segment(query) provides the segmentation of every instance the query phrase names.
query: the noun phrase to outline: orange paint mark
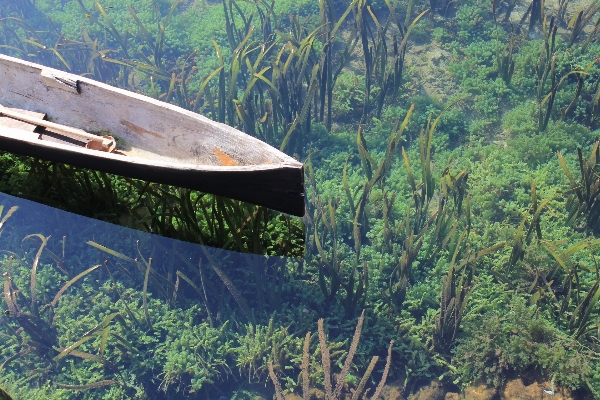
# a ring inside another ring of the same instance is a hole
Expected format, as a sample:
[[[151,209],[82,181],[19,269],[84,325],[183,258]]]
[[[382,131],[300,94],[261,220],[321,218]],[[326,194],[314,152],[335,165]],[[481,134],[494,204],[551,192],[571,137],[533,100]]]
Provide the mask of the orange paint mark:
[[[165,139],[165,137],[159,134],[145,129],[128,121],[121,119],[120,123],[128,128],[135,133],[141,135],[145,135],[143,134],[149,135],[155,137],[159,139]]]
[[[217,148],[215,148],[212,153],[213,154],[219,158],[219,162],[220,160],[222,166],[236,166],[239,164],[229,156]]]

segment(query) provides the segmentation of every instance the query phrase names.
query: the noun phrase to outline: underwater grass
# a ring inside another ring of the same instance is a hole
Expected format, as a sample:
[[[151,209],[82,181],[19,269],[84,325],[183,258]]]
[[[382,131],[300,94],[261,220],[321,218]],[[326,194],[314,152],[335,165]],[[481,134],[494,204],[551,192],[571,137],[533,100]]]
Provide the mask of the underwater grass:
[[[243,252],[298,256],[303,255],[303,226],[298,219],[257,206],[181,188],[136,180],[62,164],[5,154],[3,179],[10,182],[2,186],[5,192],[82,215],[164,236]]]
[[[74,273],[44,299],[47,284],[38,264],[35,303],[10,287],[18,305],[41,309],[56,298],[55,312],[74,301],[70,292],[92,297],[83,282],[110,271],[102,293],[122,305],[118,311],[99,301],[105,317],[117,311],[128,323],[129,331],[114,321],[93,333],[96,357],[118,356],[115,365],[133,354],[155,354],[156,361],[124,361],[123,378],[77,366],[79,361],[106,369],[98,359],[65,355],[85,382],[59,381],[71,391],[112,379],[122,383],[86,390],[82,398],[125,392],[125,385],[140,392],[159,390],[157,396],[203,397],[216,394],[216,388],[237,387],[230,397],[252,396],[254,382],[269,382],[269,395],[303,394],[318,387],[334,399],[341,383],[331,371],[347,371],[344,381],[353,392],[380,390],[383,372],[398,381],[406,395],[435,378],[449,391],[483,378],[493,388],[502,386],[510,376],[539,370],[539,377],[598,397],[600,370],[597,360],[598,274],[596,263],[597,144],[599,83],[594,54],[598,52],[595,4],[580,10],[563,0],[554,19],[542,2],[414,1],[409,2],[321,1],[310,9],[294,10],[284,0],[244,3],[227,0],[215,5],[151,4],[154,22],[136,5],[118,10],[104,3],[85,9],[80,36],[68,38],[57,29],[32,29],[20,5],[0,10],[2,51],[85,74],[171,102],[236,126],[307,161],[306,262],[281,265],[246,260],[232,270],[186,260],[162,271],[140,253],[125,255],[98,241],[95,248],[116,259],[75,280]],[[40,193],[59,206],[80,208],[84,214],[173,237],[245,252],[302,256],[303,228],[299,222],[258,208],[194,192],[39,164]],[[192,31],[192,22],[180,23],[188,15],[217,15],[225,26],[214,29],[214,36],[198,40],[177,33]],[[26,164],[7,161],[2,190],[25,191]],[[0,349],[3,360],[17,364],[22,351],[13,340]],[[31,264],[42,238],[32,237],[26,246],[34,245],[21,290],[31,290]],[[42,371],[24,384],[44,388],[46,376]],[[391,339],[387,366],[376,366]],[[162,371],[160,386],[143,372]],[[562,22],[569,28],[566,38],[556,34]],[[15,336],[16,326],[2,326],[4,334]],[[59,263],[45,249],[39,257]],[[102,317],[87,324],[86,331],[102,323]],[[358,338],[356,319],[365,308]],[[430,92],[421,91],[422,84],[437,83]],[[74,345],[82,338],[83,330],[65,345]],[[310,333],[316,323],[323,340]],[[16,257],[9,269],[22,268]],[[74,351],[93,342],[89,338]],[[68,176],[68,186],[58,180]]]

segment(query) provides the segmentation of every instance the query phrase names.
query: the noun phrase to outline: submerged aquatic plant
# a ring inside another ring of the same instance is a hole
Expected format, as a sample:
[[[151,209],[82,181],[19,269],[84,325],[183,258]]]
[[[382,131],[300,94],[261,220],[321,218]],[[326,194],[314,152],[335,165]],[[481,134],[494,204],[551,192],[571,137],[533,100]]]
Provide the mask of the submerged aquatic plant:
[[[576,226],[579,229],[589,230],[596,235],[600,234],[600,174],[598,166],[600,165],[599,141],[596,138],[589,158],[583,157],[581,148],[578,148],[578,157],[580,176],[580,180],[578,183],[568,168],[566,163],[561,153],[557,153],[559,161],[571,185],[570,194],[566,207],[568,213],[567,224]]]
[[[326,338],[323,318],[318,321],[318,332],[319,344],[321,355],[321,366],[323,370],[324,377],[325,399],[336,400],[346,398],[345,388],[346,378],[352,366],[352,362],[358,348],[364,320],[365,311],[364,310],[358,320],[348,353],[341,371],[335,378],[335,386],[333,385],[330,352]],[[301,369],[302,391],[303,399],[308,400],[310,396],[309,359],[309,352],[310,346],[311,334],[309,331],[305,336]],[[368,383],[375,366],[379,358],[378,356],[373,356],[366,370],[356,388],[352,394],[352,400],[358,400],[363,393]],[[388,350],[388,354],[384,370],[380,380],[371,399],[375,400],[379,398],[388,376],[392,358],[392,350],[394,342],[391,340]],[[268,363],[269,375],[274,385],[277,399],[282,400],[285,398],[278,378],[274,371],[273,364]],[[367,398],[368,389],[364,394],[363,398]]]
[[[575,42],[583,31],[586,26],[589,22],[600,10],[600,5],[596,2],[591,2],[586,8],[582,9],[575,13],[569,22],[568,27],[572,31],[568,42],[568,47],[571,47]],[[590,35],[594,36],[597,30],[595,27],[595,31]],[[598,23],[595,24],[598,26]],[[600,18],[598,21],[600,22]]]
[[[550,41],[547,38],[540,57],[540,66],[537,70],[538,74],[538,98],[539,102],[538,123],[538,128],[539,132],[545,131],[548,125],[552,112],[557,93],[560,88],[570,75],[576,75],[578,83],[574,93],[573,98],[569,106],[561,110],[562,119],[566,117],[574,108],[582,90],[584,79],[588,72],[596,62],[595,60],[588,64],[583,71],[578,67],[562,76],[562,78],[556,83],[556,67],[557,57],[554,53],[550,59],[545,58],[550,55],[554,48],[554,37],[556,33],[556,25],[553,29],[554,18],[550,24],[549,32],[553,32]],[[550,78],[550,90],[544,97],[545,89],[545,84],[548,77]]]
[[[307,165],[312,192],[308,200],[307,225],[314,230],[313,236],[315,246],[319,256],[319,284],[328,304],[334,300],[339,289],[343,287],[346,295],[343,304],[348,318],[352,317],[357,306],[362,308],[365,304],[369,281],[369,274],[367,261],[363,260],[361,273],[361,251],[363,239],[367,234],[370,223],[367,212],[372,193],[375,188],[383,188],[387,177],[390,172],[393,157],[412,113],[412,106],[407,113],[402,124],[397,123],[389,137],[385,154],[380,161],[376,162],[369,152],[361,128],[358,129],[357,142],[362,168],[366,179],[357,192],[353,196],[350,190],[347,178],[347,172],[349,156],[344,167],[343,178],[343,188],[351,211],[354,254],[352,258],[352,270],[344,280],[344,266],[346,261],[338,258],[338,247],[341,247],[341,241],[338,235],[338,225],[336,218],[337,200],[330,199],[327,206],[317,194],[312,163],[309,158]],[[387,221],[388,213],[383,217]],[[332,251],[327,251],[328,246]]]
[[[520,23],[523,23],[527,18],[529,16],[528,30],[530,33],[536,28],[538,23],[544,23],[545,19],[544,4],[544,0],[532,0],[522,18]]]
[[[465,238],[467,230],[460,235],[455,245],[455,248],[447,274],[443,279],[440,303],[440,312],[435,319],[435,329],[433,335],[433,347],[442,354],[448,354],[455,343],[461,324],[469,298],[473,290],[472,282],[474,275],[476,262],[482,257],[491,253],[497,250],[505,245],[505,243],[499,243],[489,248],[473,253],[464,248],[462,242]],[[466,253],[466,257],[457,265],[457,256],[462,253]],[[457,279],[460,273],[460,279]]]
[[[233,349],[237,356],[237,365],[242,376],[247,372],[248,382],[251,382],[252,378],[257,378],[267,374],[269,368],[273,368],[277,370],[283,369],[287,358],[289,358],[289,354],[295,351],[296,346],[300,341],[289,334],[287,329],[283,327],[275,328],[273,319],[270,319],[267,326],[254,325],[250,324],[246,326],[246,333],[238,335],[238,341],[240,346]]]
[[[397,14],[398,0],[386,2],[389,12],[386,22],[382,25],[373,11],[366,1],[360,0],[355,15],[357,29],[361,40],[365,69],[365,94],[362,120],[366,121],[374,103],[377,118],[381,118],[381,113],[388,94],[392,100],[395,98],[402,83],[405,59],[405,54],[410,34],[418,22],[429,10],[425,10],[418,15],[409,23],[412,9],[412,0],[408,4],[405,22],[401,21]],[[390,47],[388,41],[388,32],[392,32],[392,46]],[[371,19],[376,28],[377,32],[373,33]],[[392,51],[389,55],[389,47]]]
[[[26,365],[35,373],[31,376],[41,380],[53,377],[56,373],[53,368],[63,358],[78,358],[100,364],[105,368],[111,379],[104,377],[83,385],[72,385],[61,383],[56,383],[58,387],[86,390],[113,385],[126,385],[120,370],[114,363],[104,356],[108,343],[109,337],[121,342],[122,346],[129,347],[128,342],[115,332],[111,332],[111,324],[114,320],[127,329],[127,324],[118,312],[106,315],[99,324],[94,326],[73,343],[65,347],[61,346],[56,328],[53,323],[53,317],[61,296],[76,283],[91,273],[101,268],[101,264],[95,265],[72,277],[60,288],[50,303],[42,306],[42,300],[37,297],[37,276],[42,254],[50,251],[46,248],[49,238],[39,234],[25,236],[23,243],[37,238],[41,242],[36,252],[30,268],[29,298],[17,285],[14,278],[15,269],[27,267],[27,260],[14,255],[4,260],[2,267],[4,276],[3,293],[7,310],[1,320],[5,330],[11,334],[3,334],[12,341],[11,348],[13,355],[5,359],[0,366],[0,371],[16,360]],[[96,341],[100,339],[98,355],[80,349],[88,341]],[[5,214],[3,224],[17,208],[13,208]],[[64,270],[59,267],[59,271],[64,274]]]
[[[600,278],[598,266],[595,265],[596,280],[586,294],[581,284],[580,273],[581,266],[571,258],[576,253],[584,249],[600,245],[600,240],[578,242],[563,251],[555,243],[544,242],[545,247],[556,261],[555,265],[550,271],[547,279],[551,280],[558,275],[559,266],[566,275],[560,291],[563,293],[561,301],[560,296],[553,292],[551,283],[547,283],[540,290],[544,289],[549,291],[558,308],[558,317],[568,322],[567,327],[576,340],[584,335],[592,333],[596,327],[591,319],[592,313],[596,313],[600,292]],[[533,297],[531,302],[535,303],[539,297],[538,291]],[[570,307],[574,304],[575,308]]]
[[[452,366],[452,374],[458,384],[466,386],[476,381],[482,381],[493,387],[501,387],[511,375],[519,371],[528,370],[540,371],[554,381],[555,385],[574,389],[587,386],[586,381],[594,379],[590,363],[593,353],[589,348],[561,332],[540,310],[539,305],[528,305],[526,299],[517,294],[513,294],[500,309],[488,309],[483,316],[472,321],[468,325],[473,334],[458,339],[458,344],[453,351]]]
[[[514,73],[515,63],[513,58],[514,44],[515,35],[511,32],[509,43],[505,45],[505,46],[500,54],[499,48],[496,49],[496,61],[498,68],[498,76],[509,86]]]

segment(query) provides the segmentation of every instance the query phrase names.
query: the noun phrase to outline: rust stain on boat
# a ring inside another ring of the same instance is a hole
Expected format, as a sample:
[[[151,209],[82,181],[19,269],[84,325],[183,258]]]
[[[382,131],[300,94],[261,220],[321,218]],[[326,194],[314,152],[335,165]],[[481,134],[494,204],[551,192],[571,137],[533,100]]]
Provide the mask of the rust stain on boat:
[[[219,149],[215,148],[212,153],[220,160],[222,166],[237,166],[238,164],[236,161],[226,154]]]
[[[145,129],[130,122],[126,120],[123,119],[119,122],[134,132],[141,135],[147,134],[155,137],[161,139],[165,139],[165,137],[161,135],[151,131]]]

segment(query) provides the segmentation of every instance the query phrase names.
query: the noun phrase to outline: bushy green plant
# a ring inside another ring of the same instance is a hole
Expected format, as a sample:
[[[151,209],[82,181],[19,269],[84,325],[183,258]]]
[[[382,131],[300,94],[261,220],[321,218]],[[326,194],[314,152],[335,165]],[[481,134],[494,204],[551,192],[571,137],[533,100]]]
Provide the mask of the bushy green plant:
[[[432,37],[437,41],[441,43],[445,42],[445,41],[449,40],[450,37],[447,31],[447,30],[442,27],[437,27],[433,29],[432,33]]]
[[[504,381],[509,373],[537,369],[545,376],[552,379],[556,382],[573,389],[586,386],[586,382],[591,376],[590,353],[579,343],[558,330],[536,306],[528,306],[524,298],[515,294],[507,305],[503,307],[483,312],[479,318],[470,320],[467,334],[458,339],[459,344],[453,350],[452,369],[456,382],[464,386],[481,379],[491,385],[500,386]]]
[[[176,323],[170,326],[166,333],[165,339],[157,346],[155,355],[162,363],[162,380],[160,387],[164,392],[168,392],[170,387],[183,388],[183,392],[197,392],[207,385],[226,380],[231,373],[230,367],[233,357],[233,340],[228,337],[229,333],[228,323],[225,323],[218,328],[211,328],[207,322],[196,324],[193,319],[186,321],[185,316],[169,312],[168,318]],[[192,308],[187,314],[191,316],[196,312]]]
[[[246,333],[236,335],[237,342],[239,346],[233,349],[236,359],[236,363],[242,376],[247,375],[249,381],[256,379],[264,378],[267,373],[267,365],[272,364],[277,371],[282,369],[289,363],[290,359],[298,356],[301,351],[301,340],[290,335],[285,327],[275,328],[272,318],[267,326],[255,325],[250,324],[246,326]]]
[[[351,71],[340,74],[338,78],[333,94],[333,116],[335,120],[347,122],[354,120],[359,120],[362,113],[364,98],[364,83],[362,78]]]
[[[505,114],[502,123],[503,131],[511,135],[510,147],[514,150],[515,156],[524,161],[529,165],[534,167],[549,162],[557,151],[564,153],[575,153],[577,148],[583,144],[587,145],[592,142],[595,134],[586,127],[576,123],[559,122],[549,123],[546,132],[538,132],[535,118],[536,106],[532,103],[525,103],[514,108]]]
[[[486,39],[486,34],[492,30],[493,26],[490,16],[490,11],[488,3],[478,0],[464,2],[457,10],[454,22],[458,28],[457,36],[464,42],[469,43],[472,41],[480,41]]]

